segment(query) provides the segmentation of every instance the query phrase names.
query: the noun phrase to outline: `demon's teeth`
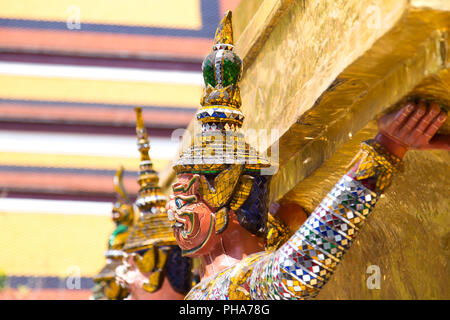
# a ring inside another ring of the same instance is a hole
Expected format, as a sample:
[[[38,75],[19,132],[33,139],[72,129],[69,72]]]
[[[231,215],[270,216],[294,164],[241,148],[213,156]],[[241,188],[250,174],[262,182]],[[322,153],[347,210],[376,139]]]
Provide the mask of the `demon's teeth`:
[[[172,228],[180,228],[184,226],[183,224],[177,221],[178,222],[175,222],[172,226]]]

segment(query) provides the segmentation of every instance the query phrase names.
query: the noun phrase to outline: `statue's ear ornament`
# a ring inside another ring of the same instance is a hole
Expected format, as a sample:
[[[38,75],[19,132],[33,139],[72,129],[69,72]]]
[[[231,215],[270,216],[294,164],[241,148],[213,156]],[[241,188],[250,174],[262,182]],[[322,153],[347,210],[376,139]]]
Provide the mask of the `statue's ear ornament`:
[[[244,203],[247,199],[252,189],[254,179],[252,176],[248,175],[242,175],[240,178],[238,183],[235,189],[235,192],[231,200],[230,204],[230,208],[235,211],[239,209]]]
[[[139,270],[143,273],[148,273],[152,271],[155,267],[156,258],[155,255],[155,248],[150,246],[142,256],[138,254],[134,255],[135,262]]]
[[[223,171],[214,178],[214,183],[212,187],[204,175],[200,176],[200,183],[199,192],[202,196],[205,201],[212,207],[216,208],[220,208],[228,203],[237,183],[238,183],[243,167],[242,165],[232,165],[231,167]]]
[[[123,289],[116,281],[112,280],[106,282],[104,290],[105,294],[108,298],[112,300],[123,299],[124,294],[122,294],[123,290]]]
[[[147,281],[143,284],[143,289],[151,293],[157,291],[161,287],[164,277],[164,269],[167,262],[170,251],[168,247],[164,246],[160,247],[159,246],[152,249],[150,254],[154,257],[150,260],[152,260],[153,264],[151,269],[145,272],[151,272],[150,276],[149,276]],[[150,250],[145,253],[144,257]],[[150,269],[148,265],[146,269]]]
[[[222,233],[227,227],[228,226],[229,218],[228,208],[227,207],[223,207],[215,213],[215,233],[218,234]]]

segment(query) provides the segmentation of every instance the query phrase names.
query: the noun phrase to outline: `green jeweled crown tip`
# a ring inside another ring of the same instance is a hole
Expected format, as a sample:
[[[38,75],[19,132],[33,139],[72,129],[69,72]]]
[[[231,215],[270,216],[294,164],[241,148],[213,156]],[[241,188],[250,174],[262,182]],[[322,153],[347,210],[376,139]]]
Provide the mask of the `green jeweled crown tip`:
[[[202,67],[202,69],[205,86],[209,85],[215,89],[219,83],[222,87],[226,87],[229,85],[237,85],[238,81],[239,81],[242,68],[242,60],[234,52],[225,50],[221,53],[220,60],[217,67],[216,57],[219,51],[214,51],[209,54],[204,60]]]
[[[236,85],[240,77],[242,66],[242,61],[237,54],[233,53],[233,40],[232,17],[232,13],[229,9],[220,22],[215,34],[213,50],[203,61],[202,68],[205,86],[209,85],[214,88],[218,87],[225,87],[231,84]]]
[[[220,106],[230,108],[239,109],[241,103],[239,91],[239,82],[242,71],[242,60],[237,54],[233,52],[232,17],[231,11],[227,11],[224,17],[221,21],[216,32],[213,49],[205,58],[202,65],[202,70],[205,86],[201,100],[201,105],[207,108]],[[211,114],[208,116],[202,113],[201,118],[203,122],[207,122],[219,120],[219,122],[226,122],[228,117],[223,115],[215,116]],[[239,122],[240,127],[240,119],[236,119],[237,114],[233,114],[230,122]]]

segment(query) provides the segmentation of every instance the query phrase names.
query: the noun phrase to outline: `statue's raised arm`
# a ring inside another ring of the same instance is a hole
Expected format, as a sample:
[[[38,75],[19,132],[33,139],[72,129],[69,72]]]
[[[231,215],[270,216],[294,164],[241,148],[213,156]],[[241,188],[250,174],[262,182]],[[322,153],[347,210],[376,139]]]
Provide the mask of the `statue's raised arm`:
[[[375,139],[363,142],[355,164],[347,174],[343,176],[300,228],[276,253],[257,262],[249,279],[252,299],[309,298],[316,296],[333,273],[343,255],[349,248],[375,206],[381,195],[389,184],[393,175],[401,164],[401,160],[408,149],[413,148],[421,149],[431,147],[437,140],[441,147],[448,149],[448,140],[445,146],[441,138],[430,141],[448,116],[434,103],[427,107],[423,101],[417,106],[413,103],[408,103],[399,112],[387,115],[379,120],[379,132]]]
[[[231,24],[231,12],[227,12],[217,31],[213,50],[205,59],[202,66],[205,85],[200,108],[196,116],[203,129],[194,138],[190,147],[184,150],[174,168],[177,174],[177,180],[172,186],[172,195],[166,209],[177,242],[185,256],[201,258],[205,267],[201,281],[187,294],[186,299],[300,299],[314,297],[329,279],[345,252],[350,246],[401,163],[403,157],[407,150],[433,147],[448,148],[448,139],[430,140],[448,117],[435,103],[428,106],[423,102],[406,104],[399,112],[382,117],[379,122],[379,134],[372,140],[364,142],[352,168],[335,186],[295,234],[275,252],[264,249],[264,240],[267,230],[267,207],[270,176],[264,174],[271,163],[245,142],[244,134],[240,130],[245,117],[240,109],[241,103],[239,85],[243,61],[234,52]]]

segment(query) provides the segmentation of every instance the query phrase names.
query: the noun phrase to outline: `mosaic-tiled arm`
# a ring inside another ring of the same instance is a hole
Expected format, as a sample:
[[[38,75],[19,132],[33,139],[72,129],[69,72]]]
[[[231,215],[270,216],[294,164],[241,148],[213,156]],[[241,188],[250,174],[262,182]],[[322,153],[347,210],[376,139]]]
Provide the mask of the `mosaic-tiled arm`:
[[[400,164],[400,160],[388,153],[372,139],[363,143],[355,166],[345,175],[338,182],[305,222],[287,242],[272,255],[267,256],[254,264],[253,272],[249,280],[252,299],[306,299],[315,297],[333,273],[344,253],[348,250],[356,236],[370,214],[381,194],[388,185],[394,171]]]

